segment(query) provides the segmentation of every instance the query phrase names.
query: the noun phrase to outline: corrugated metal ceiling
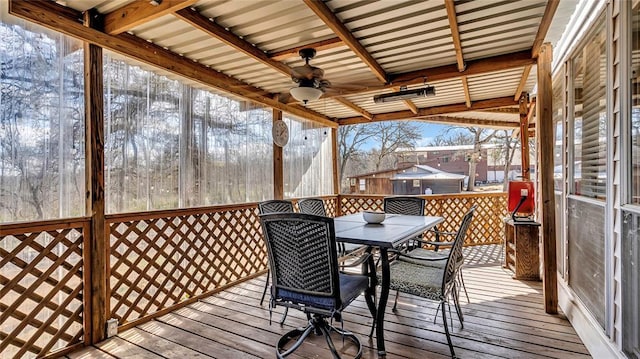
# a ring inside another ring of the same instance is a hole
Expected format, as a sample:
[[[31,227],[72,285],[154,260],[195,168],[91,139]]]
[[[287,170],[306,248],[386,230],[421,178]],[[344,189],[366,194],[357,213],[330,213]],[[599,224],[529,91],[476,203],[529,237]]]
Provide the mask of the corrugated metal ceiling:
[[[445,0],[392,0],[372,1],[330,0],[323,3],[383,70],[388,79],[393,79],[396,75],[457,64],[456,49]],[[266,54],[271,54],[324,40],[335,39],[338,35],[302,0],[200,0],[192,6],[198,13]],[[455,15],[453,19],[458,26],[462,58],[466,62],[532,49],[548,4],[545,0],[500,1],[494,0],[454,1]],[[127,29],[134,35],[270,93],[288,93],[289,88],[297,86],[288,75],[227,44],[170,13]],[[331,48],[320,50],[310,63],[325,70],[324,78],[332,83],[324,98],[304,105],[309,109],[335,120],[357,117],[367,113],[380,116],[409,111],[410,107],[402,101],[377,104],[372,101],[375,94],[394,91],[389,82],[382,90],[362,92],[365,88],[373,89],[383,85],[369,66],[345,42]],[[436,97],[410,99],[418,109],[464,104],[468,95],[471,102],[516,96],[525,66],[514,67],[465,76],[469,89],[466,96],[461,76],[438,81],[422,80],[436,87]],[[81,11],[93,8],[105,14],[129,4],[131,0],[66,0],[65,5]],[[556,12],[558,20],[553,23],[555,29],[561,28],[575,7],[564,3]],[[534,65],[522,88],[525,93],[534,91],[537,72]],[[304,65],[304,61],[296,55],[280,61],[291,68]],[[362,110],[357,111],[330,97],[341,93],[344,99]],[[518,121],[518,114],[500,114],[499,121]],[[423,82],[418,79],[407,88],[420,88]]]

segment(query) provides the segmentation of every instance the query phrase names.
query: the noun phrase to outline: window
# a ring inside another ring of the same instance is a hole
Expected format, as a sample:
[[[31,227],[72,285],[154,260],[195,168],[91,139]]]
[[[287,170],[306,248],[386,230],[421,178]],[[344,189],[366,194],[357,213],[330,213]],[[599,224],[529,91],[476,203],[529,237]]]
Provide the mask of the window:
[[[327,195],[333,194],[332,145],[332,135],[331,130],[311,121],[301,119],[285,114],[284,119],[288,124],[290,134],[288,144],[283,148],[284,172],[284,187],[285,197],[292,198]]]
[[[0,11],[0,62],[1,66],[0,89],[0,222],[28,221],[85,216],[84,88],[83,65],[83,48],[81,42],[18,19]]]
[[[190,207],[265,200],[272,197],[273,185],[271,126],[272,121],[271,112],[258,108],[242,108],[239,102],[186,84],[135,64],[130,60],[124,60],[109,52],[105,56],[104,66],[105,80],[105,167],[106,209],[108,213]]]
[[[606,49],[605,45],[606,31],[603,21],[599,21],[579,53],[572,60],[572,77],[574,97],[574,121],[573,125],[574,133],[574,168],[572,193],[582,196],[604,200],[606,187]]]
[[[365,191],[366,189],[366,180],[364,179],[360,179],[359,182],[359,190],[361,191]]]
[[[413,180],[413,187],[415,187],[420,188],[421,186],[420,180]]]
[[[636,2],[632,12],[632,21],[633,27],[632,31],[631,62],[631,67],[633,71],[630,78],[632,98],[630,102],[632,103],[630,128],[631,162],[630,172],[631,180],[631,203],[638,205],[640,202],[640,100],[640,40],[638,37],[640,34],[640,13],[639,4]]]

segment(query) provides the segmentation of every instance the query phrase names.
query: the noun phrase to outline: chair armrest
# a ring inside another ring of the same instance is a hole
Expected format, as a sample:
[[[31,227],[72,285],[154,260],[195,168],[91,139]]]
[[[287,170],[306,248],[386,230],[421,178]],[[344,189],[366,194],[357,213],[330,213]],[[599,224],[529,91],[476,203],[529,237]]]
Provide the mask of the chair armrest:
[[[430,232],[434,233],[438,235],[443,235],[454,236],[458,233],[456,232],[452,232],[440,231],[435,229],[431,229],[427,231]]]
[[[362,255],[354,258],[357,258],[357,260],[353,262],[346,264],[345,265],[343,261],[339,266],[341,268],[347,268],[359,266],[370,258],[373,255],[370,253],[366,253]],[[352,257],[350,256],[344,256],[339,258],[339,260],[343,260],[346,258]]]
[[[394,255],[396,260],[404,258],[409,258],[413,260],[428,262],[440,261],[447,260],[448,256],[449,255],[447,255],[440,257],[434,258],[430,258],[419,256],[411,255],[408,253],[403,252],[395,250],[390,250],[389,253],[393,252]]]
[[[442,242],[434,241],[421,241],[423,244],[432,245],[437,247],[442,246],[452,246],[454,242],[452,241],[440,241]]]

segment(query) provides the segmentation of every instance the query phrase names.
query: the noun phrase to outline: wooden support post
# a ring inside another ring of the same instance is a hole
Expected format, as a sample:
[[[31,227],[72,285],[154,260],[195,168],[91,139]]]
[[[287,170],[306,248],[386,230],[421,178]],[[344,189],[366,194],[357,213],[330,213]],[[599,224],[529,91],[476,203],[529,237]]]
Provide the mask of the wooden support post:
[[[528,93],[522,93],[519,99],[520,132],[521,150],[521,164],[522,180],[530,180],[530,160],[529,149],[528,126]]]
[[[274,183],[273,184],[274,188],[273,199],[284,199],[283,160],[283,148],[273,143],[273,176]],[[274,124],[277,120],[282,120],[282,112],[278,110],[273,109],[272,115]]]
[[[557,269],[556,256],[556,237],[554,183],[553,178],[554,172],[553,153],[555,140],[554,135],[552,112],[552,84],[551,77],[552,47],[548,42],[542,45],[538,59],[537,70],[538,83],[537,110],[537,134],[539,138],[539,145],[538,152],[540,157],[539,179],[541,199],[542,244],[543,256],[543,290],[545,311],[550,314],[556,314],[558,309]]]
[[[338,128],[331,128],[332,140],[332,153],[333,187],[333,193],[337,196],[336,205],[336,211],[335,216],[341,216],[340,199],[340,178],[338,162],[339,162]]]
[[[85,263],[85,268],[88,272],[89,283],[85,283],[85,295],[89,295],[88,307],[84,312],[86,343],[91,344],[96,343],[105,339],[107,314],[108,310],[107,285],[107,260],[108,256],[107,239],[105,233],[104,161],[104,132],[103,75],[103,56],[101,47],[85,42],[84,47],[85,127],[85,164],[86,214],[91,217],[90,238],[88,242],[89,246],[83,250],[90,252],[83,258],[89,258],[89,263]],[[96,28],[100,27],[98,15],[91,10],[84,13],[84,23],[86,27]]]

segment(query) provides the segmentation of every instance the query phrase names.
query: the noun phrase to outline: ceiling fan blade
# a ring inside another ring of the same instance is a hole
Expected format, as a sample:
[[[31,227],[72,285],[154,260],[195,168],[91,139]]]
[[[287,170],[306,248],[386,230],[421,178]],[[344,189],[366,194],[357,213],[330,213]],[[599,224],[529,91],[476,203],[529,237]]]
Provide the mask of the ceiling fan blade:
[[[320,69],[321,68],[316,67],[306,64],[307,65],[291,68],[291,75],[294,80],[299,79],[307,79],[322,78],[324,75],[324,70]]]

